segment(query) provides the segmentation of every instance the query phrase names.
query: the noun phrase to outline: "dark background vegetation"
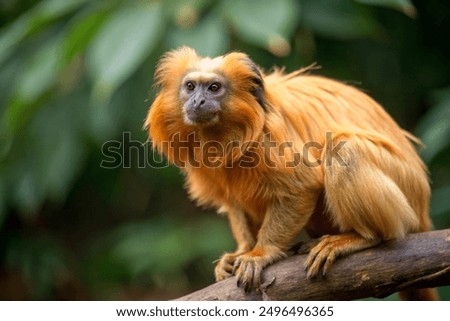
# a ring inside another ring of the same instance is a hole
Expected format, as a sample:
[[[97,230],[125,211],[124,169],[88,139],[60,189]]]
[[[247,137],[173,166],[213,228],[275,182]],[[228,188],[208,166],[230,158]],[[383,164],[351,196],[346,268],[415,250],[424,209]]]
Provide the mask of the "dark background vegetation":
[[[213,282],[213,261],[234,246],[226,220],[212,212],[196,208],[188,199],[182,187],[182,177],[175,167],[151,168],[158,160],[149,158],[146,166],[140,166],[152,153],[141,146],[147,140],[142,124],[153,97],[152,78],[155,65],[161,54],[180,45],[190,45],[205,55],[219,55],[231,50],[245,51],[260,65],[268,71],[272,65],[285,66],[288,71],[317,62],[322,68],[318,73],[348,82],[366,91],[384,106],[400,125],[418,135],[427,147],[421,153],[430,169],[433,190],[432,217],[438,230],[450,226],[450,139],[450,2],[446,0],[415,1],[405,0],[159,1],[91,0],[0,0],[0,299],[160,299],[173,298]],[[111,144],[122,157],[116,162],[102,154],[102,145],[109,141],[117,141]],[[449,288],[440,290],[443,298],[450,299]]]

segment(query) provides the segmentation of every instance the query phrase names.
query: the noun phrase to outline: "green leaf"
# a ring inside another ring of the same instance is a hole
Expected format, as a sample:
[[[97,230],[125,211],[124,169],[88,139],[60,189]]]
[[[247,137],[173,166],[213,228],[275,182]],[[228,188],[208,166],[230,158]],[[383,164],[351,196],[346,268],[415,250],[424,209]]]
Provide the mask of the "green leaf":
[[[14,180],[13,193],[13,199],[15,207],[19,209],[21,214],[24,218],[28,218],[34,216],[35,212],[39,205],[41,205],[45,197],[45,193],[44,189],[40,185],[40,183],[36,175],[30,167],[29,168],[24,160],[21,165],[14,168],[14,172],[18,177]]]
[[[310,29],[319,34],[325,36],[338,39],[354,39],[368,37],[377,37],[381,31],[381,27],[378,23],[372,16],[368,10],[358,10],[355,4],[348,0],[342,0],[338,1],[332,0],[304,0],[303,2],[301,22],[306,28]]]
[[[422,152],[421,155],[425,162],[430,163],[437,154],[446,148],[450,146],[450,89],[443,90],[434,95],[437,102],[422,119],[416,129],[416,134],[422,141],[426,147]]]
[[[73,132],[69,131],[62,132],[58,139],[55,143],[52,151],[48,154],[44,169],[46,174],[45,177],[45,182],[47,193],[50,199],[54,201],[60,201],[64,200],[80,168],[80,164],[84,156],[85,151],[79,138],[75,136]]]
[[[5,266],[10,270],[20,271],[31,291],[34,299],[49,299],[57,286],[67,280],[69,270],[66,257],[57,240],[53,239],[46,235],[32,235],[26,234],[13,237],[9,240],[5,258]]]
[[[0,31],[0,65],[9,57],[26,35],[30,25],[30,18],[27,16],[22,16],[16,20],[13,24],[6,28]]]
[[[46,199],[57,202],[62,202],[67,195],[80,169],[87,151],[84,145],[82,137],[86,127],[86,110],[88,107],[86,103],[87,99],[80,90],[77,92],[60,98],[59,100],[45,106],[38,111],[30,122],[27,128],[27,138],[26,155],[34,155],[28,159],[29,167],[33,170],[38,178],[40,188],[45,194]]]
[[[164,220],[149,220],[125,224],[121,226],[108,236],[97,241],[93,253],[93,257],[100,258],[107,264],[101,264],[110,271],[111,266],[122,268],[121,272],[111,277],[121,278],[125,275],[133,281],[143,275],[150,275],[155,283],[163,283],[167,289],[166,282],[175,283],[182,278],[187,265],[197,261],[201,258],[207,258],[209,262],[215,258],[225,249],[232,249],[233,243],[226,221],[213,215],[213,218],[203,219],[191,223],[177,224]],[[101,273],[97,278],[103,278],[107,271]],[[98,261],[94,260],[94,264],[98,265]],[[212,241],[204,242],[205,238]]]
[[[229,40],[224,23],[217,15],[209,15],[202,20],[201,22],[190,29],[180,29],[182,28],[172,29],[168,36],[170,47],[178,47],[184,45],[194,48],[202,55],[216,56],[224,53],[228,47]]]
[[[7,110],[7,127],[14,133],[28,120],[34,110],[37,101],[40,96],[54,85],[60,64],[60,50],[61,40],[58,36],[49,40],[47,44],[38,49],[36,53],[29,60],[24,70],[17,79],[17,86],[13,94]]]
[[[290,53],[290,45],[287,39],[291,36],[294,31],[299,13],[298,6],[293,1],[287,0],[278,1],[266,0],[254,0],[244,1],[234,0],[232,1],[224,1],[222,11],[224,15],[230,22],[240,37],[249,42],[267,49],[275,55],[284,56]]]
[[[431,212],[433,216],[437,216],[446,214],[446,213],[450,212],[450,201],[449,197],[450,193],[450,186],[445,186],[434,190],[433,190],[431,202]]]
[[[3,226],[3,222],[5,221],[7,213],[6,212],[6,189],[2,180],[2,178],[0,175],[0,230]]]
[[[84,14],[80,17],[76,17],[69,25],[64,41],[62,52],[64,63],[70,62],[74,56],[75,56],[87,47],[90,42],[94,37],[97,31],[109,15],[109,10],[97,10]]]
[[[416,9],[413,4],[410,0],[354,0],[356,1],[365,4],[369,5],[385,7],[390,8],[401,11],[402,12],[406,15],[412,18],[414,18],[415,17],[417,13]]]
[[[0,32],[0,66],[3,62],[3,61],[13,53],[17,46],[22,41],[28,36],[40,31],[45,26],[64,15],[78,8],[89,0],[67,0],[63,1],[59,0],[48,0],[41,2],[20,17],[13,23]]]
[[[179,27],[185,28],[189,28],[196,24],[206,7],[213,2],[206,0],[185,0],[181,1],[175,0],[170,0],[165,2],[165,3],[175,22]]]
[[[60,17],[78,8],[82,5],[91,0],[67,0],[63,1],[59,0],[47,0],[43,1],[33,8],[34,13],[36,16],[35,18],[36,20],[39,16],[42,21],[46,21],[55,19]]]
[[[164,23],[162,7],[159,2],[146,2],[141,1],[131,6],[120,7],[105,23],[92,42],[88,50],[87,57],[88,71],[94,82],[94,86],[93,99],[99,101],[106,101],[115,90],[119,86],[142,64],[145,59],[154,49],[161,34]]]
[[[192,252],[187,245],[187,235],[180,230],[170,229],[167,223],[155,222],[148,222],[137,224],[131,224],[124,226],[120,232],[121,236],[117,239],[117,243],[112,248],[112,256],[120,262],[126,262],[133,278],[141,274],[150,271],[154,273],[162,273],[167,274],[180,273],[184,265],[192,256]]]
[[[32,57],[18,82],[18,86],[15,95],[21,100],[27,102],[31,102],[35,100],[54,83],[58,69],[61,55],[60,47],[61,47],[61,38],[53,38],[45,45],[37,50],[37,51]]]
[[[124,99],[124,93],[119,90],[114,99],[108,103],[110,104],[102,104],[94,106],[90,106],[87,110],[86,119],[87,130],[89,135],[93,138],[95,142],[101,144],[110,139],[117,136],[121,130],[119,129],[123,126],[121,122],[125,118],[130,116],[130,112],[123,109],[123,107],[127,102],[128,99]]]

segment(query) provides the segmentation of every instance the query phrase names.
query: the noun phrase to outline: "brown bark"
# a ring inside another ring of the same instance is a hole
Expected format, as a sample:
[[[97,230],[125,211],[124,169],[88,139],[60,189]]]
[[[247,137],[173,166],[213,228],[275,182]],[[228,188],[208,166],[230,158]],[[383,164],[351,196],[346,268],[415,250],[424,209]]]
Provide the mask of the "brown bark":
[[[245,292],[236,286],[236,279],[233,277],[182,297],[176,300],[347,300],[371,297],[381,298],[398,291],[409,289],[450,285],[450,229],[408,235],[405,239],[386,242],[374,248],[363,251],[338,259],[326,277],[321,277],[311,280],[307,280],[303,265],[306,255],[295,255],[281,261],[266,268],[263,273],[263,284],[260,291]]]

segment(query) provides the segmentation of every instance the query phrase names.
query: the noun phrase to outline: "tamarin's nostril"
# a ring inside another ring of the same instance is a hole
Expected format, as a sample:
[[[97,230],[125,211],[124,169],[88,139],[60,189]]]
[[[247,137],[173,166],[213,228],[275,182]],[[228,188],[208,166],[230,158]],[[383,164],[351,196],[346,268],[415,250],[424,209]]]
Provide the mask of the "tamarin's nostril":
[[[205,101],[203,98],[200,102],[200,105],[202,105],[206,102]]]

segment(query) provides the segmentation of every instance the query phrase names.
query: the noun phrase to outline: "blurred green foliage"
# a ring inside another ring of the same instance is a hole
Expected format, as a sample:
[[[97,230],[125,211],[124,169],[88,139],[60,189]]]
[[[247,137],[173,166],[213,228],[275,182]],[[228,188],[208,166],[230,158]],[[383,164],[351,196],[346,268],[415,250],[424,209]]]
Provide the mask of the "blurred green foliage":
[[[158,57],[166,51],[181,45],[189,45],[206,55],[219,55],[231,50],[246,51],[259,64],[267,69],[276,64],[290,70],[316,62],[323,67],[319,73],[349,82],[367,91],[381,103],[403,127],[416,133],[427,146],[421,154],[429,166],[433,183],[432,215],[437,229],[450,227],[450,152],[450,5],[449,1],[371,0],[253,0],[243,1],[58,0],[9,0],[0,3],[0,299],[122,299],[139,298],[162,299],[188,292],[212,282],[213,261],[224,251],[233,249],[233,244],[226,220],[210,212],[198,209],[188,201],[182,186],[182,177],[175,168],[138,168],[136,149],[132,142],[122,145],[120,153],[132,163],[128,168],[105,169],[101,167],[103,144],[108,141],[121,141],[124,132],[130,132],[134,141],[146,142],[146,133],[140,128],[152,99],[152,75]],[[442,297],[449,299],[450,293],[443,288]]]

